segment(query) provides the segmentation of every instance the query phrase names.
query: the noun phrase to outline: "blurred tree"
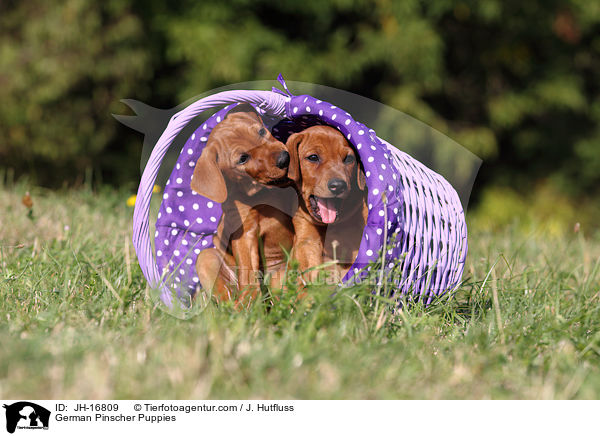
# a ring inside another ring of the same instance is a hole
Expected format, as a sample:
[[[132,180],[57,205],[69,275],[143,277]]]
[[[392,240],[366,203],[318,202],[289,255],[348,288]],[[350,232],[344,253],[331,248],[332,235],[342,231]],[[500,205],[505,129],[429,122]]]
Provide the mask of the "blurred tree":
[[[110,162],[127,160],[128,150],[130,160],[136,162],[138,147],[130,143],[129,151],[124,143],[112,154],[107,152],[107,146],[116,142],[117,124],[109,113],[119,110],[118,99],[138,92],[139,81],[149,81],[151,73],[148,68],[148,48],[144,46],[144,36],[140,19],[132,14],[127,4],[119,1],[91,2],[83,0],[66,0],[51,2],[26,0],[17,2],[0,3],[0,159],[3,166],[12,166],[21,172],[30,172],[37,182],[53,184],[66,180],[71,182],[90,168],[98,169]]]
[[[287,80],[311,82],[340,88],[378,100],[407,113],[445,133],[486,160],[481,183],[500,183],[525,191],[542,178],[568,192],[579,195],[600,194],[600,2],[579,0],[401,0],[367,0],[302,1],[233,0],[229,2],[183,0],[171,4],[157,0],[110,1],[93,5],[81,0],[63,0],[52,7],[40,0],[0,3],[0,157],[5,165],[45,172],[48,180],[63,176],[53,169],[69,160],[79,172],[90,164],[99,166],[113,183],[121,180],[109,171],[128,165],[116,173],[137,180],[136,161],[142,140],[134,136],[126,137],[107,114],[122,111],[116,100],[127,97],[146,100],[149,104],[167,108],[216,87],[246,80],[274,79],[280,71]]]
[[[548,177],[572,193],[600,193],[600,104],[598,100],[600,77],[600,2],[564,1],[477,0],[393,1],[304,1],[301,6],[290,0],[277,2],[236,0],[228,3],[190,2],[183,7],[188,13],[172,15],[160,21],[169,41],[168,59],[181,65],[182,83],[179,89],[180,100],[202,90],[242,80],[271,78],[281,71],[288,79],[318,83],[341,88],[376,99],[412,115],[448,135],[494,165],[484,172],[484,181],[505,183],[524,190],[535,180]]]

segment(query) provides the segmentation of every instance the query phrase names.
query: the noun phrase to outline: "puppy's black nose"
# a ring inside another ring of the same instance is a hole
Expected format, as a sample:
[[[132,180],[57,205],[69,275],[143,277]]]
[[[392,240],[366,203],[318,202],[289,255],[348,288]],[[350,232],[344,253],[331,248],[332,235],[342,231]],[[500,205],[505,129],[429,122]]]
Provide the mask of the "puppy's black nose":
[[[336,195],[342,194],[342,193],[346,191],[347,187],[347,183],[344,181],[340,179],[330,179],[328,183],[328,187],[331,192]]]
[[[290,160],[290,156],[288,152],[286,151],[282,151],[279,155],[276,161],[276,166],[281,169],[287,168],[289,165]]]

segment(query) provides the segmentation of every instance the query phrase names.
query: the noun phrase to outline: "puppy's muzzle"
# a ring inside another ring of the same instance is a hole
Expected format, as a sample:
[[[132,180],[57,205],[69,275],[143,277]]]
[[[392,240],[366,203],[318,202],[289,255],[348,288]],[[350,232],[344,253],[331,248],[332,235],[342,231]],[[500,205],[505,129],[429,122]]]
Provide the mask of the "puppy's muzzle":
[[[348,187],[346,182],[344,180],[336,178],[334,178],[329,180],[327,186],[331,193],[337,196],[342,194],[346,191]]]
[[[276,162],[276,166],[280,169],[284,169],[288,167],[290,162],[290,156],[288,152],[286,151],[282,151],[277,158]]]

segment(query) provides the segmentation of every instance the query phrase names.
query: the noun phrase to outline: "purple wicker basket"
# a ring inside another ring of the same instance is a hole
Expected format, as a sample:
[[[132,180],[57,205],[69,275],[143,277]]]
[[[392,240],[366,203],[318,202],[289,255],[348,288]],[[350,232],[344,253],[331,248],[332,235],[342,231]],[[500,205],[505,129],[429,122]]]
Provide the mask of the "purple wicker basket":
[[[158,141],[143,172],[138,191],[133,220],[133,241],[142,271],[151,287],[159,290],[163,303],[172,308],[173,296],[192,295],[200,284],[194,268],[199,251],[210,247],[221,215],[221,206],[192,191],[189,185],[193,170],[211,131],[237,103],[250,103],[260,112],[275,137],[284,142],[290,134],[315,124],[325,124],[339,129],[354,147],[362,161],[367,183],[369,212],[358,255],[342,283],[351,283],[365,278],[373,265],[388,272],[393,269],[395,273],[380,275],[391,279],[393,292],[419,299],[426,304],[457,286],[461,280],[467,251],[467,232],[463,209],[457,193],[445,179],[408,155],[378,137],[374,131],[356,120],[342,109],[308,95],[292,96],[280,75],[285,92],[275,88],[271,91],[225,91],[197,101],[173,116]],[[150,241],[149,209],[153,187],[162,161],[174,139],[191,120],[205,110],[223,106],[188,138],[166,184],[155,227],[155,252]]]

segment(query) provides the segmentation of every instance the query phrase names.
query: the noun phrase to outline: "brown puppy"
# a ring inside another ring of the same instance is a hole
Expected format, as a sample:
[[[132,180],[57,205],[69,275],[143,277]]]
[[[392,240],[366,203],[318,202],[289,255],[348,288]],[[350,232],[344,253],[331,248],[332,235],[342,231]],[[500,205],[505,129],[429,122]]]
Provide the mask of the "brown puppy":
[[[338,279],[346,273],[356,258],[361,240],[368,213],[364,174],[356,158],[356,153],[339,131],[329,126],[313,126],[289,137],[286,144],[290,157],[288,177],[295,182],[299,199],[299,207],[293,218],[295,235],[293,252],[300,265],[301,271],[320,265],[325,261],[337,260],[338,264],[336,268]],[[318,275],[318,271],[314,270],[307,274],[309,280],[314,281]]]
[[[239,105],[227,114],[225,119],[214,128],[209,137],[206,147],[196,164],[190,188],[196,192],[222,204],[222,216],[213,242],[216,248],[203,250],[197,257],[196,268],[203,290],[212,290],[218,301],[236,299],[236,306],[257,297],[259,289],[258,271],[267,272],[277,269],[286,258],[283,249],[290,251],[293,240],[291,217],[293,212],[288,206],[288,214],[282,212],[289,203],[289,192],[274,187],[289,183],[287,176],[289,156],[283,143],[275,139],[265,127],[257,113],[248,105]]]

